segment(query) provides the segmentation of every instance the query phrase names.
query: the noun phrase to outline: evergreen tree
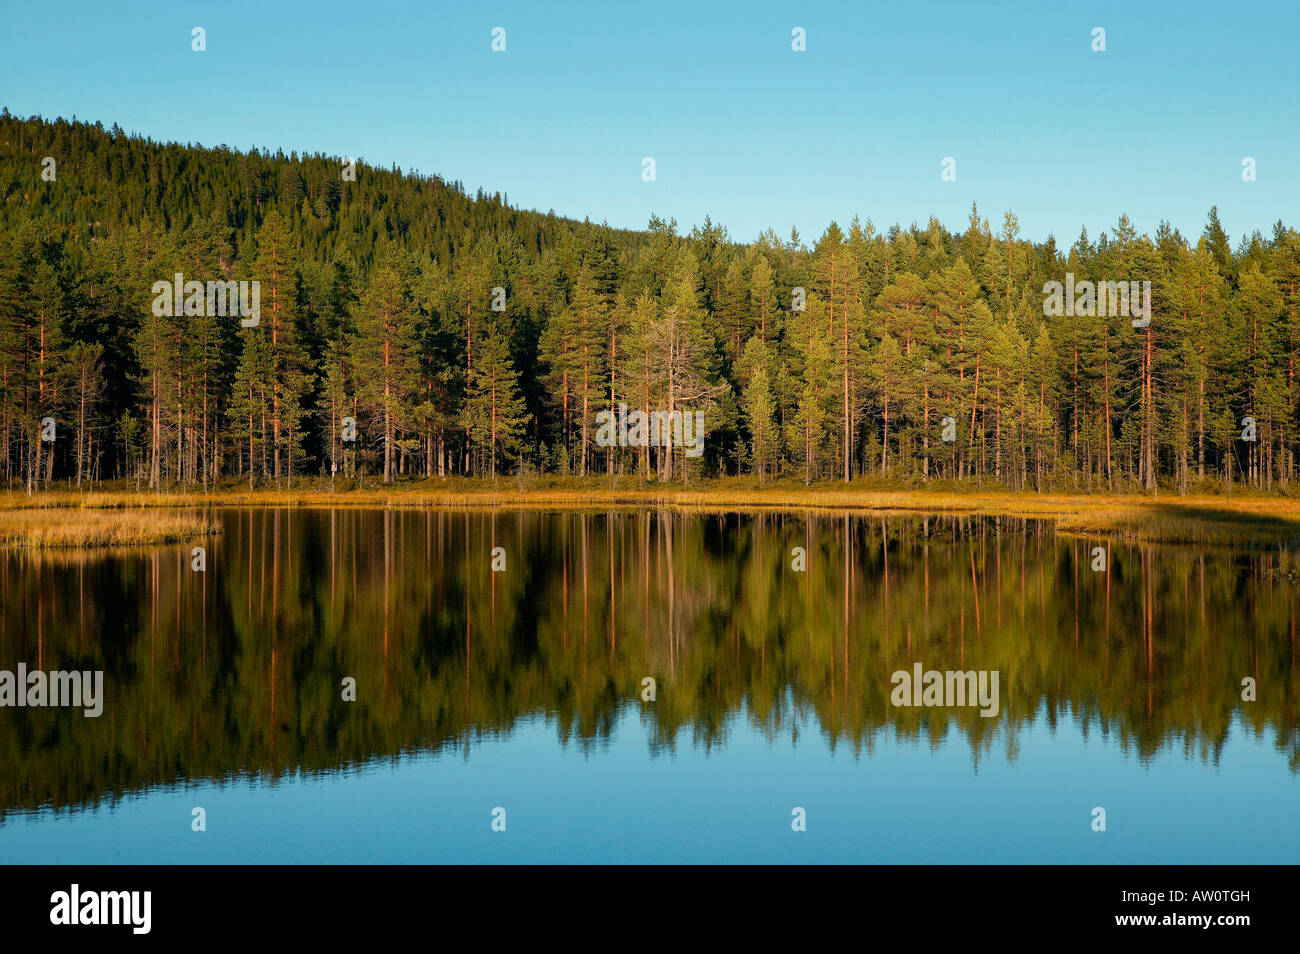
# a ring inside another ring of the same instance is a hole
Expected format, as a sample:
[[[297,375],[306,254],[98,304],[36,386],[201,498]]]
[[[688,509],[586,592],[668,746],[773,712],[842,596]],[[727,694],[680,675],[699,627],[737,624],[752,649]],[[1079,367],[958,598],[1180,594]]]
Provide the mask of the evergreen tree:
[[[518,451],[526,423],[523,400],[519,392],[518,380],[505,331],[495,322],[487,335],[482,338],[478,362],[472,374],[465,407],[465,425],[472,443],[483,462],[483,468],[491,478],[498,476],[498,458]]]
[[[386,484],[393,480],[399,469],[400,432],[413,426],[410,410],[419,398],[419,371],[416,350],[416,312],[412,301],[410,281],[400,261],[391,260],[382,264],[372,273],[359,307],[356,333],[352,346],[357,378],[357,393],[361,407],[367,411],[379,429],[383,479]]]

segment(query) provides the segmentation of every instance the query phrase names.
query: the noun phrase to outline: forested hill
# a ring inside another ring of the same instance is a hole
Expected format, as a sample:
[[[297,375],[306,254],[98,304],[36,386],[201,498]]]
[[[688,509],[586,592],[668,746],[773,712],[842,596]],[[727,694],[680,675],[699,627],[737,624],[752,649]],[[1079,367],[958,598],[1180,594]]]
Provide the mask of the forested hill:
[[[1023,240],[1011,211],[994,232],[973,206],[967,230],[952,234],[937,222],[879,232],[869,219],[831,223],[810,247],[795,233],[739,244],[708,220],[685,236],[656,217],[639,233],[510,208],[501,194],[467,196],[460,184],[326,157],[162,144],[95,124],[16,118],[0,111],[0,414],[4,481],[32,489],[123,478],[147,487],[204,486],[231,480],[284,485],[303,475],[334,474],[390,480],[407,474],[638,473],[663,480],[724,473],[842,479],[866,475],[918,482],[937,478],[1038,488],[1147,489],[1246,479],[1262,487],[1285,486],[1296,475],[1299,234],[1281,223],[1232,245],[1212,208],[1202,235],[1185,237],[1164,225],[1143,235],[1120,213],[1110,232],[1063,247]],[[656,447],[608,445],[596,415],[625,404],[630,410],[703,411],[706,432],[702,457]],[[1064,309],[1043,306],[1049,281],[1080,290],[1089,282],[1138,282],[1149,282],[1150,322],[1100,310],[1085,294]],[[261,314],[251,325],[188,289],[175,309],[159,307],[158,286],[181,274],[183,282],[258,282]]]
[[[236,256],[255,245],[256,231],[272,209],[290,219],[294,241],[308,260],[326,262],[351,256],[364,271],[392,243],[438,261],[450,261],[481,237],[490,236],[521,246],[525,255],[536,255],[579,232],[601,233],[621,249],[645,241],[642,232],[604,229],[558,217],[510,208],[502,194],[467,196],[461,183],[355,163],[354,178],[343,181],[343,157],[262,151],[238,152],[225,147],[163,144],[101,124],[16,118],[0,111],[0,137],[5,173],[4,225],[11,230],[34,218],[59,223],[70,236],[107,235],[151,217],[163,231],[182,232],[217,219]],[[46,155],[56,159],[56,189],[42,181],[42,160]]]

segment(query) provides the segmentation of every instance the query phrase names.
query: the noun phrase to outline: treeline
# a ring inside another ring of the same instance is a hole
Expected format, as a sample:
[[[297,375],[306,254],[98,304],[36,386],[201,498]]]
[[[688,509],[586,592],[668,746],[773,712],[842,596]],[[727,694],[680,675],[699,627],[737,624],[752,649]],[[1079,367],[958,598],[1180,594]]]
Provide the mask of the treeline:
[[[737,473],[816,479],[962,480],[1024,489],[1185,490],[1203,480],[1288,488],[1300,442],[1297,304],[1300,233],[1280,223],[1233,246],[1212,208],[1202,235],[1189,239],[1162,222],[1154,237],[1139,235],[1126,217],[1094,240],[1084,231],[1068,249],[1024,240],[1010,211],[995,234],[973,206],[967,230],[954,235],[937,222],[879,232],[870,221],[830,226],[811,244],[770,231],[744,245],[709,220],[686,235],[656,217],[639,233],[513,209],[502,195],[468,195],[459,183],[325,157],[160,144],[96,124],[16,118],[0,112],[0,413],[5,481],[29,488],[130,478],[143,487],[207,486],[228,479],[285,485],[301,475],[397,476],[631,473],[662,480]],[[704,411],[705,454],[598,441],[597,413],[624,405],[631,411]],[[1043,314],[1046,282],[1151,282],[1151,322],[1136,328],[1128,315]],[[201,305],[155,315],[153,285],[183,281],[260,281],[261,320],[251,328]]]

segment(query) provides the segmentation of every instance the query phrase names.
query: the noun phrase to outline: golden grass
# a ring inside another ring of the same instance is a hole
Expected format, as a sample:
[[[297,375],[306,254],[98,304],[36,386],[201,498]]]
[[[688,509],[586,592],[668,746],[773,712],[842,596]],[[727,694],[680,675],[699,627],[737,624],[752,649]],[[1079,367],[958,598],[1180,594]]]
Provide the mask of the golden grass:
[[[772,510],[789,512],[930,513],[1009,516],[1050,520],[1061,533],[1110,536],[1148,541],[1300,547],[1300,498],[1243,494],[1229,498],[1212,495],[1146,497],[943,489],[901,489],[867,483],[761,484],[742,478],[712,480],[686,486],[650,484],[631,477],[578,479],[412,480],[387,487],[373,484],[329,490],[329,481],[302,481],[293,489],[227,487],[213,492],[137,492],[133,488],[81,494],[57,491],[28,496],[20,492],[0,493],[0,517],[55,508],[83,513],[132,508],[126,527],[134,526],[140,542],[180,539],[213,530],[182,521],[173,527],[143,519],[144,513],[161,509],[224,507],[327,507],[575,510],[660,507],[707,512]],[[66,523],[63,513],[57,519],[39,518],[25,525],[30,535],[48,523]],[[0,522],[0,544],[7,540],[4,524]],[[49,528],[56,539],[60,529]]]
[[[0,510],[0,546],[42,549],[128,546],[180,542],[219,532],[219,523],[212,518],[189,513],[128,510],[69,509],[53,514],[44,509]]]

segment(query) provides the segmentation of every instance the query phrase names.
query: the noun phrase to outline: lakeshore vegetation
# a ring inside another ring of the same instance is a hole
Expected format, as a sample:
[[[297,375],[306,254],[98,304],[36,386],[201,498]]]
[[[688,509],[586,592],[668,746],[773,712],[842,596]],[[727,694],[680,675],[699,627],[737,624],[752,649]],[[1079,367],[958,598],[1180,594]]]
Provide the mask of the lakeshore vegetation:
[[[16,546],[37,549],[57,549],[87,547],[109,547],[184,542],[219,532],[219,523],[213,518],[189,512],[125,509],[68,508],[53,515],[47,510],[30,509],[0,509],[0,548]]]
[[[938,222],[879,230],[869,219],[832,223],[811,243],[794,231],[739,243],[709,219],[686,234],[657,217],[638,232],[516,209],[501,193],[468,194],[459,182],[358,163],[350,180],[341,158],[158,143],[99,124],[0,115],[0,480],[31,495],[69,486],[86,493],[110,480],[161,493],[240,484],[291,490],[307,478],[610,476],[689,484],[720,475],[806,483],[862,479],[1042,493],[1201,494],[1243,483],[1263,491],[1290,489],[1299,445],[1300,233],[1281,222],[1232,243],[1213,208],[1201,235],[1185,236],[1162,222],[1151,236],[1122,216],[1106,234],[1081,233],[1068,246],[1025,240],[1011,211],[993,228],[974,206],[965,232],[951,232]],[[623,403],[633,409],[704,411],[708,435],[699,459],[665,448],[599,446],[595,415]],[[1151,322],[1136,329],[1127,316],[1044,315],[1044,285],[1070,275],[1077,281],[1151,281]],[[188,281],[260,281],[261,321],[254,327],[198,309],[155,315],[152,286],[180,274]],[[345,417],[355,422],[356,441],[344,441]]]
[[[373,509],[467,511],[675,512],[679,514],[768,513],[778,511],[839,516],[936,515],[978,515],[1043,521],[1060,534],[1089,538],[1300,550],[1300,500],[1276,494],[1153,496],[1017,492],[993,489],[977,490],[956,482],[938,482],[924,489],[900,489],[882,481],[858,480],[849,485],[827,480],[809,487],[796,480],[770,480],[760,485],[754,477],[704,479],[687,486],[626,478],[516,478],[494,480],[459,478],[358,483],[317,478],[299,478],[294,489],[249,488],[233,481],[206,490],[139,492],[128,482],[101,485],[94,492],[55,488],[38,494],[0,490],[0,546],[55,547],[179,542],[222,532],[215,509]]]

